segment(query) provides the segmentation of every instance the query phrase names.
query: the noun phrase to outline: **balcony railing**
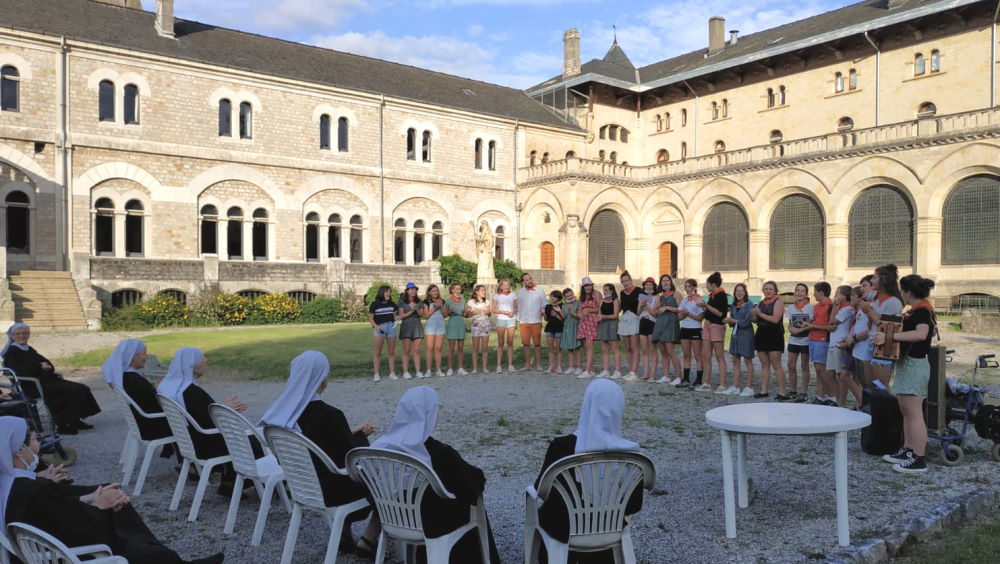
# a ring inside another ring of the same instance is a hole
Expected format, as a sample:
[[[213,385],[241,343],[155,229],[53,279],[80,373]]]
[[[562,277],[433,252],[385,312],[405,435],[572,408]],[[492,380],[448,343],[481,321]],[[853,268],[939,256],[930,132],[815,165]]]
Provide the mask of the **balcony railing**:
[[[845,153],[904,145],[926,138],[940,138],[989,130],[1000,130],[1000,107],[961,113],[930,117],[865,129],[841,131],[824,135],[677,160],[645,166],[635,166],[572,157],[568,159],[553,161],[519,169],[517,179],[519,184],[539,182],[564,177],[605,177],[632,183],[642,183],[676,177],[698,176],[728,169],[741,169]]]

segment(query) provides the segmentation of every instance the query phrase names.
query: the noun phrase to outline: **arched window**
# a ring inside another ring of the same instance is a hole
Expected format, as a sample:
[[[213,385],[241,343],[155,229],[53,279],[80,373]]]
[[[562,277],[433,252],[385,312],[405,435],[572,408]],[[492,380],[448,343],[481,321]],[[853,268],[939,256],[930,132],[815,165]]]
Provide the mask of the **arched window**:
[[[774,144],[781,143],[783,139],[783,133],[779,130],[772,130],[769,134],[769,143]]]
[[[141,291],[133,289],[125,289],[112,292],[111,296],[112,308],[116,309],[131,306],[142,301],[143,299],[143,294]]]
[[[656,163],[664,163],[669,161],[669,152],[665,149],[659,149],[656,154]]]
[[[664,129],[669,130],[671,126],[671,116],[669,112],[665,112],[663,116],[664,125]]]
[[[159,292],[158,295],[170,297],[174,299],[179,303],[186,306],[187,300],[187,295],[184,291],[177,289],[167,289]]]
[[[849,258],[848,262],[850,267],[869,267],[892,263],[899,265],[912,265],[913,247],[913,212],[908,199],[896,188],[885,185],[877,185],[864,190],[859,196],[851,208],[849,216]]]
[[[549,154],[548,152],[544,152],[541,158],[541,163],[544,163],[542,164],[549,162]]]
[[[94,251],[97,256],[114,256],[114,203],[108,198],[100,198],[94,203],[95,211],[94,234]]]
[[[618,269],[625,269],[625,234],[624,225],[618,213],[612,210],[606,209],[597,212],[590,223],[588,256],[590,272],[614,272]]]
[[[480,170],[483,168],[483,140],[476,138],[474,145],[474,163],[475,169]]]
[[[681,126],[683,127],[687,125],[687,110],[682,108],[681,113]]]
[[[932,102],[927,101],[920,104],[918,108],[917,115],[918,119],[919,118],[933,117],[936,113],[936,105]]]
[[[569,152],[568,150],[565,156],[565,159],[575,158],[577,156],[576,155],[575,151],[570,150]]]
[[[401,218],[395,220],[394,225],[394,259],[396,264],[406,264],[406,221]]]
[[[656,115],[656,131],[662,131],[663,129],[663,120],[661,116],[660,115]]]
[[[922,53],[916,53],[914,56],[914,75],[917,76],[925,74],[926,70],[926,66],[925,59]]]
[[[930,73],[940,72],[940,52],[937,50],[932,50],[930,57]]]
[[[134,84],[127,84],[124,88],[124,95],[123,106],[124,120],[125,124],[139,124],[139,88]]]
[[[241,139],[252,139],[252,105],[248,102],[241,102],[239,108],[239,131]]]
[[[776,103],[776,98],[774,90],[772,88],[768,88],[766,97],[767,99],[767,107],[770,108],[774,107]]]
[[[125,248],[126,256],[143,256],[144,238],[144,207],[140,201],[134,199],[128,201],[125,205],[126,214],[125,221]]]
[[[432,155],[431,150],[432,134],[429,130],[425,130],[422,135],[422,148],[421,153],[423,162],[431,162],[431,157]]]
[[[296,290],[292,291],[286,292],[286,294],[294,299],[301,305],[312,301],[318,296],[314,293],[306,290]]]
[[[838,72],[835,75],[835,81],[834,79],[835,87],[835,93],[839,93],[844,91],[844,78],[842,73]]]
[[[232,105],[230,99],[222,99],[219,101],[218,118],[218,135],[221,137],[232,137]]]
[[[713,101],[711,104],[711,119],[715,120],[720,118],[719,117],[719,108],[718,103]]]
[[[617,141],[617,137],[619,126],[614,125],[607,126],[607,134],[608,140]]]
[[[744,270],[748,268],[748,221],[742,209],[734,203],[724,202],[715,205],[710,211],[705,221],[703,233],[702,270],[708,272],[717,270],[721,271]]]
[[[505,243],[504,239],[505,235],[505,230],[503,226],[497,226],[495,233],[495,244],[494,257],[498,260],[505,260]]]
[[[770,269],[791,269],[822,268],[824,259],[825,223],[820,208],[813,199],[803,195],[792,195],[782,199],[775,208],[770,221]]]
[[[263,290],[253,289],[244,289],[246,290],[241,290],[235,293],[238,295],[251,300],[255,300],[269,293]]]
[[[606,154],[605,150],[601,149],[603,150],[599,150],[598,155],[598,157],[600,161],[604,161],[606,158]]]
[[[599,138],[603,140],[607,138],[608,127],[607,125],[600,127],[599,134]]]
[[[722,117],[725,118],[729,116],[729,106],[728,99],[723,99],[722,102],[721,106],[722,110]]]
[[[8,253],[25,254],[29,252],[30,219],[29,200],[26,194],[20,191],[12,191],[5,198],[6,208],[5,212],[6,222],[6,247]]]
[[[681,145],[681,160],[682,160],[686,159],[687,155],[687,146],[686,142],[682,142]]]
[[[431,260],[435,260],[441,256],[443,252],[443,225],[441,221],[435,221],[432,225],[432,241]]]
[[[676,245],[671,242],[664,242],[659,247],[659,268],[658,272],[661,274],[668,274],[673,278],[677,276],[678,254],[678,249]]]
[[[778,105],[785,105],[787,102],[786,92],[786,88],[781,84],[778,91]]]
[[[353,215],[350,219],[350,238],[349,242],[350,250],[350,261],[353,263],[361,263],[363,259],[362,247],[363,241],[362,237],[363,233],[363,223],[360,215]]]
[[[489,170],[494,171],[496,170],[496,141],[491,140],[488,144],[487,160],[488,168]]]
[[[230,260],[242,260],[243,256],[243,230],[242,226],[243,220],[243,209],[234,206],[227,210],[227,255]]]
[[[536,150],[532,150],[529,154],[529,166],[534,166],[536,165],[537,157],[537,152]]]
[[[725,142],[721,140],[717,140],[714,144],[714,149],[713,149],[715,153],[721,153],[725,152],[726,148]]]
[[[555,254],[554,245],[550,242],[546,241],[540,244],[540,269],[555,269]]]
[[[323,114],[320,119],[319,141],[320,149],[331,149],[331,119],[329,115]]]
[[[349,152],[349,123],[347,117],[340,117],[338,120],[338,152]]]
[[[619,134],[619,138],[622,143],[628,143],[629,139],[630,132],[626,129],[624,128],[620,128]]]
[[[609,154],[609,159],[612,164],[617,164],[617,152],[613,151]]]
[[[252,236],[252,251],[254,260],[268,260],[268,214],[266,210],[262,208],[257,208],[253,213]]]
[[[847,131],[853,129],[854,125],[853,119],[846,116],[839,119],[837,127],[838,131]]]
[[[319,258],[319,229],[320,215],[315,212],[311,212],[305,215],[305,257],[307,261],[318,262]]]
[[[979,175],[961,180],[952,191],[945,202],[943,211],[942,264],[1000,264],[1000,178],[995,176]]]
[[[218,209],[213,205],[205,205],[200,209],[201,254],[218,254]]]
[[[327,256],[333,258],[341,258],[341,229],[342,220],[340,214],[331,214],[328,219],[327,237],[328,251]]]
[[[416,160],[416,146],[417,142],[416,135],[416,131],[414,128],[410,128],[407,130],[406,141],[406,158],[411,161]]]
[[[19,96],[20,76],[17,68],[9,65],[0,68],[0,111],[7,111],[18,112],[20,108],[19,101]]]
[[[414,264],[419,264],[424,262],[425,221],[421,220],[414,221],[413,250]]]
[[[111,122],[115,121],[115,90],[114,83],[108,80],[104,80],[99,83],[99,121],[104,121]]]
[[[857,77],[857,71],[854,69],[850,69],[849,74],[849,82],[848,87],[851,91],[857,89],[858,84]]]

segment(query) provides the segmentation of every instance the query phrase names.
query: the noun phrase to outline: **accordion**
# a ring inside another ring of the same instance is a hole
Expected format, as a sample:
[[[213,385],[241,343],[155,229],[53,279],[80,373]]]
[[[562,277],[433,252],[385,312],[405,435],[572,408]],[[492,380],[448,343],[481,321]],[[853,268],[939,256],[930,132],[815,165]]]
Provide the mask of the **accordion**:
[[[885,339],[883,344],[875,346],[873,350],[873,357],[882,360],[890,360],[895,361],[899,359],[901,354],[901,343],[894,339],[895,333],[902,330],[902,325],[903,315],[882,314],[878,323],[878,332],[885,333]]]

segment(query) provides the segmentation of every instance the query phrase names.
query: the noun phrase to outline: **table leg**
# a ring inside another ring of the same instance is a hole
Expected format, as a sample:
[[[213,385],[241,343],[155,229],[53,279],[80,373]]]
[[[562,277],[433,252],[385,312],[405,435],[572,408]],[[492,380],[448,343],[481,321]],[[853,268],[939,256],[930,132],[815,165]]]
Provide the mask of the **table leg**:
[[[742,433],[736,434],[737,456],[737,473],[738,503],[740,508],[748,508],[748,478],[746,470],[746,435]]]
[[[847,457],[847,433],[842,431],[835,434],[835,472],[837,515],[838,541],[840,546],[846,546],[850,544],[848,502]]]
[[[735,497],[733,479],[733,468],[731,436],[729,432],[721,429],[723,478],[725,523],[727,538],[736,538]]]

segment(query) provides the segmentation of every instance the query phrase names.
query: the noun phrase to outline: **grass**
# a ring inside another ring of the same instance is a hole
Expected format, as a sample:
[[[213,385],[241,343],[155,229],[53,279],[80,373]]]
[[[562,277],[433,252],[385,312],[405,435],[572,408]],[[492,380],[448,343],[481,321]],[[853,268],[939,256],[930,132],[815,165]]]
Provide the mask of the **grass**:
[[[906,545],[894,562],[901,564],[966,564],[996,562],[1000,561],[1000,544],[997,540],[1000,536],[1000,516],[983,521],[975,522],[958,531],[950,532],[945,536],[926,543],[915,543]]]

